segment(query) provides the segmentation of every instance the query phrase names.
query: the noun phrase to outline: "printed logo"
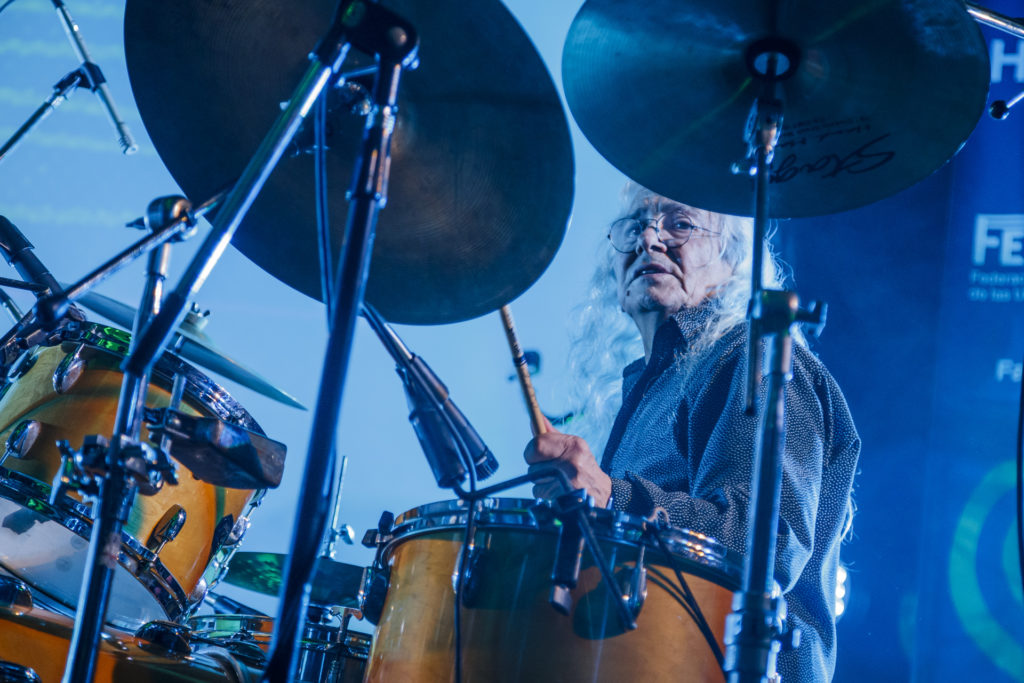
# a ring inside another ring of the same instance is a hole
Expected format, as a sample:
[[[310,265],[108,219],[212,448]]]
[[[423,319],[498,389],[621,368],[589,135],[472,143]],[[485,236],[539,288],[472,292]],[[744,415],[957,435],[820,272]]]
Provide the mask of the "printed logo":
[[[1024,214],[980,214],[976,217],[973,248],[973,263],[977,266],[985,266],[990,256],[994,256],[1000,267],[1017,267],[1024,266]]]
[[[1013,80],[1019,83],[1024,82],[1024,45],[1021,40],[1016,41],[1016,52],[1007,52],[1007,47],[1005,41],[1001,39],[993,39],[990,48],[991,82],[996,83],[1002,82],[1005,71],[1010,70]]]
[[[1024,214],[978,214],[976,217],[972,249],[972,267],[969,271],[967,296],[969,301],[1002,303],[1024,302]]]

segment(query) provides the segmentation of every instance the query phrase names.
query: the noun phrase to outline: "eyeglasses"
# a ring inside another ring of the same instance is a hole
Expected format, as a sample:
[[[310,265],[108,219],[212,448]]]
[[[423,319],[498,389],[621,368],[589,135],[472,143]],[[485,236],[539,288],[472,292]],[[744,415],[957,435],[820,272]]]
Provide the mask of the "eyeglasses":
[[[686,215],[681,213],[668,213],[655,218],[640,219],[629,217],[619,219],[612,223],[608,237],[614,249],[622,253],[631,253],[637,248],[641,236],[648,226],[653,226],[660,241],[667,248],[677,248],[685,244],[697,233],[717,235],[722,233],[694,225]]]

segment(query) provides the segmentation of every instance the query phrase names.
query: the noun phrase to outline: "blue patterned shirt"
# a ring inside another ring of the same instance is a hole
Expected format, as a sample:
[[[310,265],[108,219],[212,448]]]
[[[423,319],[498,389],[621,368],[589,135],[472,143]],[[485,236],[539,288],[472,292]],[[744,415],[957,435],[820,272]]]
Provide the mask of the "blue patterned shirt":
[[[624,369],[623,405],[614,423],[601,466],[611,476],[614,508],[648,517],[656,506],[666,509],[673,524],[707,534],[741,555],[745,553],[754,446],[759,437],[758,418],[744,414],[747,326],[739,324],[703,351],[687,352],[716,311],[714,301],[680,311],[656,331],[649,363],[641,359]],[[793,344],[793,380],[786,385],[786,437],[775,575],[787,602],[790,625],[801,629],[802,641],[797,651],[780,653],[777,667],[784,681],[830,681],[835,667],[835,590],[840,548],[860,443],[842,392],[819,360],[801,344]],[[763,380],[760,399],[763,404],[768,380]]]

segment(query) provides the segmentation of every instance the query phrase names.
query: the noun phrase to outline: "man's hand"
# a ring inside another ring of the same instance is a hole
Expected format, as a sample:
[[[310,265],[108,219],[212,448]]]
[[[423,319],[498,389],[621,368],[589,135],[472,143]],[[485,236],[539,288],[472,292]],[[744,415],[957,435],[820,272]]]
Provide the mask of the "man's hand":
[[[597,507],[605,507],[611,495],[611,478],[601,470],[587,443],[579,437],[558,432],[547,422],[547,433],[539,435],[529,442],[524,452],[524,458],[532,470],[538,467],[553,465],[561,469],[569,479],[574,488],[584,488],[593,498]],[[542,481],[534,486],[533,495],[542,498],[551,498],[564,492],[558,480],[553,479]]]

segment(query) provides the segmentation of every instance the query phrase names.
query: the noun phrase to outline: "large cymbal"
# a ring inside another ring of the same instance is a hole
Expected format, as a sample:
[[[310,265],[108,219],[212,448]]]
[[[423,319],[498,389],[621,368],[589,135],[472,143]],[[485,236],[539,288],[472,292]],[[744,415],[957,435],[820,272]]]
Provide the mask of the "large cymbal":
[[[549,73],[521,27],[498,0],[388,0],[384,3],[411,21],[421,35],[420,68],[403,75],[388,202],[380,217],[366,298],[389,320],[408,323],[454,322],[487,313],[514,299],[536,280],[551,261],[564,235],[573,195],[573,160],[567,122]],[[306,57],[328,25],[336,0],[176,0],[172,2],[128,0],[125,19],[126,55],[132,86],[143,121],[164,163],[189,197],[199,202],[235,181],[309,65]],[[282,159],[236,236],[233,244],[262,268],[302,292],[320,299],[311,155]],[[331,228],[336,246],[345,226],[348,187],[363,125],[363,118],[340,109],[331,114],[328,165]],[[345,67],[370,64],[353,50]]]
[[[570,110],[587,138],[612,164],[644,186],[685,203],[725,213],[750,215],[753,209],[751,178],[729,172],[732,164],[746,157],[745,123],[760,86],[746,68],[747,48],[757,40],[775,35],[793,42],[801,54],[794,74],[782,83],[785,112],[782,136],[774,159],[770,189],[770,214],[776,217],[798,217],[836,212],[868,204],[906,188],[932,173],[957,151],[971,133],[984,109],[989,77],[987,49],[979,30],[959,0],[780,0],[649,0],[641,4],[610,0],[587,0],[572,24],[563,52],[563,83]],[[771,6],[781,7],[774,31]]]

